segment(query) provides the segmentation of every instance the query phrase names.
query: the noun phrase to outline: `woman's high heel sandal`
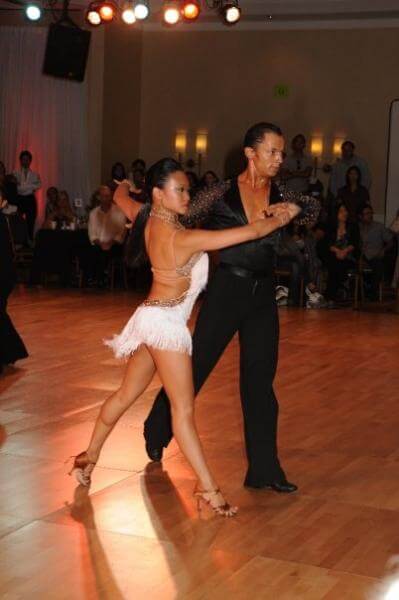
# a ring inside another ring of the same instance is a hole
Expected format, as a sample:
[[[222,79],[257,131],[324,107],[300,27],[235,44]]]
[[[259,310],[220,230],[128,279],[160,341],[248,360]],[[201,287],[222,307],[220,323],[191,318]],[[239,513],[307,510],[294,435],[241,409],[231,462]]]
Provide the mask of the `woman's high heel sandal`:
[[[90,461],[87,452],[85,451],[74,457],[74,462],[71,470],[69,473],[69,475],[73,474],[78,482],[83,485],[88,487],[91,483],[91,474],[97,462]]]
[[[230,506],[230,504],[226,502],[220,503],[218,505],[216,497],[221,494],[220,489],[210,490],[198,490],[197,487],[194,491],[194,495],[197,500],[197,508],[198,512],[201,512],[202,505],[201,507],[202,502],[203,502],[211,507],[213,511],[219,515],[226,517],[232,517],[236,515],[238,508]]]

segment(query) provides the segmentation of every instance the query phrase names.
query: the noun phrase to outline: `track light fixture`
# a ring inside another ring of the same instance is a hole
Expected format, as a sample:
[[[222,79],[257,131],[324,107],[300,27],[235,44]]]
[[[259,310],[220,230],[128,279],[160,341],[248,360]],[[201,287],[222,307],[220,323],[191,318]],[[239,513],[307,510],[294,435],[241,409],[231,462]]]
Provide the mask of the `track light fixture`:
[[[230,26],[236,24],[240,20],[241,16],[241,9],[238,4],[238,0],[228,0],[227,2],[223,2],[220,11],[223,20],[225,24]]]
[[[173,0],[165,0],[162,9],[162,14],[163,20],[166,25],[172,26],[177,24],[181,19],[181,13],[180,6],[178,2]]]
[[[112,22],[116,17],[118,12],[118,8],[116,4],[111,0],[95,0],[90,3],[88,8],[86,12],[85,19],[88,24],[94,27],[104,24]]]
[[[177,24],[182,20],[186,22],[194,22],[199,16],[201,12],[201,4],[204,1],[209,8],[217,11],[225,24],[230,26],[235,24],[241,19],[241,9],[239,5],[239,0],[164,0],[163,1],[160,12],[162,21],[165,25],[172,26]],[[130,26],[137,21],[143,21],[149,17],[150,13],[150,0],[122,0],[121,8],[118,7],[117,0],[92,0],[86,12],[86,21],[92,26],[96,26],[113,21],[118,12],[122,21]]]
[[[181,13],[185,21],[190,22],[195,21],[198,17],[201,11],[201,9],[199,0],[184,0],[182,6]]]
[[[39,21],[42,15],[42,9],[40,5],[35,3],[28,3],[25,9],[25,14],[27,18],[31,21]]]
[[[137,20],[144,20],[148,18],[150,11],[148,2],[145,0],[138,0],[135,5],[134,9],[134,13]]]
[[[116,7],[110,2],[102,2],[99,8],[99,13],[102,21],[106,23],[111,22],[114,18],[116,14]]]
[[[99,26],[102,22],[101,17],[97,9],[98,8],[95,8],[90,5],[85,17],[87,23],[92,26],[94,27]]]
[[[127,1],[124,5],[122,10],[121,17],[124,23],[128,25],[131,25],[135,23],[137,19],[136,18],[134,10],[134,5],[132,1]]]

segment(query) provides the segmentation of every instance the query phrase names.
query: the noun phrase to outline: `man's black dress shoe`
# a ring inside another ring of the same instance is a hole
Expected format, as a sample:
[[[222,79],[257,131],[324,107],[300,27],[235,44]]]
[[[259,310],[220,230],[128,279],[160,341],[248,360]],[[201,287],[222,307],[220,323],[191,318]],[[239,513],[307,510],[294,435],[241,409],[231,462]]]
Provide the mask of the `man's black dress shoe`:
[[[285,479],[280,479],[282,480],[277,480],[272,482],[268,484],[260,485],[250,485],[246,484],[246,487],[250,487],[258,489],[271,489],[277,492],[282,493],[292,493],[298,490],[298,486],[294,484],[289,482]]]
[[[298,486],[294,484],[289,482],[285,479],[281,480],[278,480],[273,482],[268,485],[264,486],[268,489],[272,489],[277,492],[282,493],[292,493],[298,490]]]
[[[151,447],[147,442],[145,446],[147,454],[151,461],[156,462],[161,462],[162,460],[163,452],[163,448],[155,448]]]

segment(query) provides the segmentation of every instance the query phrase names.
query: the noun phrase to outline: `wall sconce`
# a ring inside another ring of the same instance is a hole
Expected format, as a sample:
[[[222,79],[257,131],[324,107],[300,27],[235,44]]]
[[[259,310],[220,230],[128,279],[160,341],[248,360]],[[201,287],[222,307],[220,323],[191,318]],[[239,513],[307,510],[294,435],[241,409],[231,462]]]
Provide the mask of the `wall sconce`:
[[[319,137],[313,137],[311,141],[311,153],[314,158],[319,158],[322,156],[323,152],[323,138]]]
[[[343,143],[346,140],[343,138],[336,138],[334,141],[333,146],[333,150],[332,152],[334,157],[337,158],[341,157],[341,147]]]
[[[311,142],[311,153],[314,159],[314,170],[313,172],[315,177],[317,178],[318,166],[318,161],[320,157],[321,159],[323,152],[323,138],[321,137],[312,137]]]
[[[196,138],[196,145],[195,143],[197,156],[198,171],[198,175],[201,176],[202,158],[207,153],[208,141],[208,134],[205,132],[198,132]]]
[[[178,157],[178,160],[181,164],[184,154],[186,153],[187,143],[187,136],[186,131],[179,131],[176,133],[175,140],[175,151]]]

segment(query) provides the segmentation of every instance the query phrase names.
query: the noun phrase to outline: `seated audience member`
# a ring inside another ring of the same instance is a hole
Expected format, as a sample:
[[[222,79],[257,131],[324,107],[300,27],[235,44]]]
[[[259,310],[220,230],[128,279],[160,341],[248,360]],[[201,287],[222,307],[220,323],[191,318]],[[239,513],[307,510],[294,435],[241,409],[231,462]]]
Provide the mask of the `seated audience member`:
[[[43,228],[53,228],[60,229],[64,227],[69,227],[76,221],[76,216],[71,207],[68,194],[65,190],[57,192],[57,199],[52,201]]]
[[[99,189],[101,188],[97,188],[92,194],[90,198],[89,202],[85,210],[89,213],[93,209],[99,206],[100,202],[99,195]]]
[[[200,183],[200,187],[203,189],[209,188],[218,183],[219,179],[214,171],[210,170],[209,170],[204,173],[204,174],[201,179]]]
[[[331,167],[326,164],[325,169],[326,171],[330,172],[329,190],[335,199],[338,193],[338,190],[345,186],[347,172],[350,167],[357,166],[361,173],[361,177],[362,185],[366,187],[369,190],[371,186],[371,178],[368,166],[365,160],[355,154],[355,145],[352,141],[346,140],[341,147],[341,156]]]
[[[189,181],[190,189],[190,193],[192,193],[196,191],[199,187],[199,181],[198,177],[195,172],[189,170],[185,172],[185,173]]]
[[[17,180],[13,174],[7,174],[6,169],[4,163],[0,160],[0,191],[2,194],[2,198],[7,201],[8,205],[17,206],[18,204]]]
[[[293,139],[291,143],[292,153],[286,157],[283,163],[281,173],[282,178],[288,190],[296,191],[301,193],[305,193],[308,191],[313,168],[313,163],[312,158],[305,154],[306,140],[304,134],[298,134]]]
[[[109,188],[110,188],[112,192],[115,191],[119,181],[126,179],[126,171],[124,165],[120,162],[115,162],[111,169],[111,178],[109,182],[107,184]]]
[[[86,276],[93,278],[95,283],[99,285],[103,285],[104,281],[105,270],[110,259],[114,257],[122,254],[122,245],[126,232],[126,218],[119,208],[112,202],[112,192],[108,186],[102,185],[98,191],[99,206],[92,209],[89,216],[88,233],[91,244],[91,248],[86,257],[82,257],[82,266]]]
[[[348,215],[348,211],[343,204],[337,210],[336,215],[330,226],[325,239],[326,247],[326,262],[328,273],[326,296],[327,300],[332,304],[338,300],[343,299],[345,289],[345,285],[348,273],[357,268],[357,263],[360,253],[360,238],[358,224],[349,222]]]
[[[139,159],[135,159],[131,164],[131,168],[130,171],[128,175],[128,179],[133,182],[133,175],[134,171],[138,170],[143,172],[145,176],[146,170],[146,164],[144,160],[140,158],[137,158]]]
[[[346,185],[338,190],[337,197],[337,205],[344,204],[348,210],[349,216],[349,220],[357,223],[359,215],[364,207],[370,203],[370,198],[369,193],[366,187],[362,185],[362,175],[360,170],[357,166],[353,166],[348,169],[346,176]]]
[[[324,299],[318,290],[320,284],[321,268],[321,262],[317,255],[317,237],[312,228],[307,228],[304,226],[300,226],[294,222],[284,229],[278,253],[277,268],[287,268],[291,273],[289,286],[288,305],[299,305],[300,299],[300,286],[301,278],[304,277],[306,288],[305,292],[307,297],[307,307],[312,308],[317,308],[324,305]]]
[[[131,186],[129,192],[129,196],[135,200],[139,202],[144,203],[146,199],[145,186],[145,171],[137,167],[131,174],[131,179],[129,179]]]
[[[59,192],[57,188],[52,186],[47,189],[46,194],[46,198],[45,217],[46,221],[51,214],[56,210],[58,206],[59,196]]]
[[[35,192],[41,188],[41,182],[39,174],[31,170],[30,166],[32,162],[32,155],[29,151],[25,150],[20,153],[19,159],[20,161],[20,170],[15,171],[14,174],[17,182],[18,198],[18,206],[20,214],[25,216],[27,222],[28,234],[30,241],[33,242],[35,223],[37,215],[37,206]]]
[[[393,233],[381,223],[374,221],[373,216],[373,210],[370,205],[366,205],[362,210],[360,214],[360,232],[362,247],[362,255],[363,261],[371,270],[370,284],[371,288],[369,294],[371,299],[376,300],[378,297],[378,289],[384,275],[384,257],[386,249],[392,245],[393,241]]]

